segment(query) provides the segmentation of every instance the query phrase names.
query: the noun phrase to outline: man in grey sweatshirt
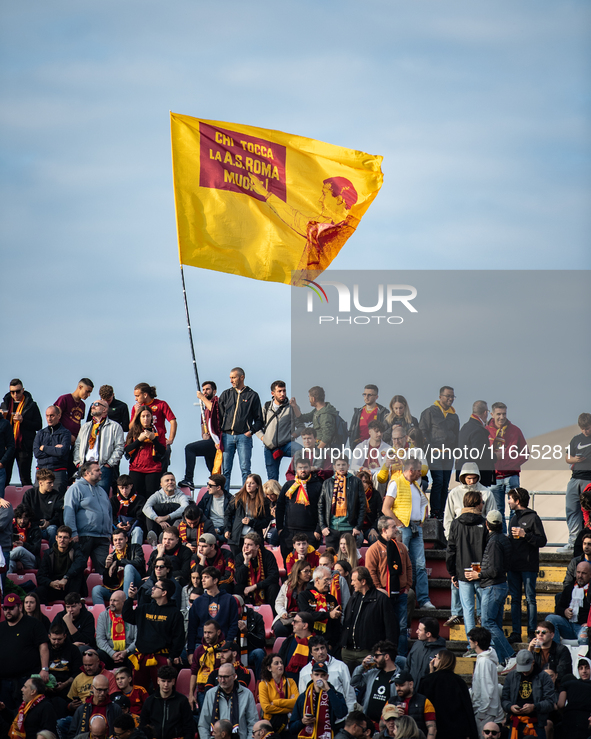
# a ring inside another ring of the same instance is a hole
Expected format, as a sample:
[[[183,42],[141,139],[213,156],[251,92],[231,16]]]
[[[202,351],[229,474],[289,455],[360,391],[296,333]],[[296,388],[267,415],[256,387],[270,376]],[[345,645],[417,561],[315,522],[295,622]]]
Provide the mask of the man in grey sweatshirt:
[[[163,531],[172,526],[178,525],[185,509],[190,500],[176,484],[175,476],[169,472],[165,472],[161,478],[161,489],[149,497],[142,510],[146,518],[148,533],[147,540],[154,545]]]

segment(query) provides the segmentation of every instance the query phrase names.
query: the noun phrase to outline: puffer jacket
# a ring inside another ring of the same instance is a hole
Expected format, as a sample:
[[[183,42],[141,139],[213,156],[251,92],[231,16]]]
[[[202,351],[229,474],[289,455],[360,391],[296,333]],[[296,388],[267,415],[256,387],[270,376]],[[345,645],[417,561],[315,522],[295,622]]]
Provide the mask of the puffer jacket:
[[[508,538],[503,533],[492,533],[489,538],[483,555],[481,564],[480,583],[481,587],[487,587],[493,585],[505,583],[507,579],[507,573],[509,569],[511,560],[511,549]]]
[[[68,467],[67,466],[71,444],[71,432],[60,423],[53,426],[49,426],[44,428],[37,432],[33,445],[33,451],[37,461],[37,467],[40,469],[47,469],[54,470]],[[44,450],[39,450],[42,445]],[[57,445],[61,445],[59,449]]]
[[[119,462],[123,454],[124,444],[123,430],[120,424],[107,418],[100,430],[97,441],[98,445],[98,463],[102,466],[106,464],[112,467],[116,466]],[[93,424],[92,420],[82,425],[74,446],[74,463],[78,466],[84,462],[88,449],[88,444]]]
[[[366,511],[366,498],[361,480],[353,475],[348,474],[346,480],[347,518],[348,522],[352,528],[362,529]],[[320,529],[330,528],[331,512],[335,478],[330,478],[324,481],[318,504],[319,515],[318,516]]]

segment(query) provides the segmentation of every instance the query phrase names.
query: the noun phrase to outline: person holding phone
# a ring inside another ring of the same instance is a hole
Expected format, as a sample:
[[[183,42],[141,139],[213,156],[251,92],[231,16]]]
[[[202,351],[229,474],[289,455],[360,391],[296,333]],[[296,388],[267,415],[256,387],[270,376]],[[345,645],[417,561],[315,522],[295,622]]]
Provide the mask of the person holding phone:
[[[289,724],[289,730],[292,736],[301,739],[306,739],[310,737],[329,737],[333,738],[336,733],[338,725],[343,722],[348,712],[347,705],[343,696],[337,692],[328,681],[328,667],[324,661],[315,664],[312,670],[311,679],[304,692],[299,695],[294,707]]]

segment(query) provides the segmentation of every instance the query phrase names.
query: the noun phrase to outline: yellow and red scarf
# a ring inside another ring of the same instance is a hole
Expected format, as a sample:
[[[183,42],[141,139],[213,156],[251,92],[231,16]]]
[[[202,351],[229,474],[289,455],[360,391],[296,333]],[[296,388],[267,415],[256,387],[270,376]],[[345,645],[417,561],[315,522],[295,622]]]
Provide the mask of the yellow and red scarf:
[[[319,553],[309,543],[305,559],[310,565],[312,569],[318,566],[319,558]],[[293,551],[288,554],[285,562],[286,572],[289,575],[295,564],[298,560],[297,552]]]
[[[319,620],[314,623],[314,629],[322,633],[326,633],[329,607],[326,595],[315,590],[310,590],[315,600],[315,611],[318,613],[326,613],[326,620]]]
[[[295,492],[297,491],[295,502],[295,504],[305,505],[306,507],[310,505],[309,497],[307,493],[307,483],[310,479],[303,480],[296,476],[292,485],[286,493],[287,498],[291,499]]]
[[[510,739],[518,739],[519,735],[519,724],[521,723],[525,724],[522,736],[537,736],[538,734],[534,724],[530,716],[524,715],[511,716],[512,729]]]
[[[286,667],[286,672],[294,673],[298,671],[309,662],[309,654],[308,637],[300,638],[296,636],[295,638],[297,645]]]
[[[342,595],[340,583],[340,574],[335,572],[332,577],[330,590],[330,594],[336,598],[338,606],[341,607],[342,605]]]
[[[92,450],[94,447],[99,433],[102,426],[105,422],[107,418],[103,418],[97,423],[93,423],[89,437],[88,442],[88,449]]]
[[[26,715],[30,709],[38,704],[45,699],[45,695],[38,695],[27,703],[23,702],[20,706],[17,714],[11,726],[9,733],[10,739],[24,739],[26,735],[24,728],[24,724]]]
[[[179,538],[185,543],[188,541],[187,536],[187,525],[185,521],[181,521],[178,527],[179,534]],[[196,541],[198,542],[203,532],[204,525],[202,521],[196,528]]]
[[[314,685],[312,682],[306,690],[303,711],[303,715],[310,714],[315,716],[314,724],[305,725],[298,735],[298,739],[315,739],[333,737],[333,733],[330,721],[328,692],[322,689],[314,701],[315,693]]]
[[[137,497],[137,493],[134,492],[133,495],[126,499],[118,490],[117,495],[117,499],[119,503],[119,515],[127,516],[127,508],[135,501]]]
[[[10,422],[13,427],[13,432],[15,440],[15,445],[18,450],[21,444],[22,439],[21,426],[21,421],[14,420],[13,413],[22,414],[25,403],[25,398],[23,395],[23,399],[19,403],[15,410],[14,408],[15,404],[11,397],[11,402],[9,411],[10,415]]]
[[[135,670],[138,670],[142,667],[153,667],[158,665],[155,654],[168,655],[170,650],[164,648],[154,653],[145,653],[137,652],[128,656],[128,658]]]
[[[249,561],[248,586],[256,585],[264,579],[262,556],[262,551],[260,547],[257,556],[257,569],[254,568],[254,558]],[[265,603],[264,591],[257,588],[253,593],[253,598],[255,605],[261,605]]]
[[[112,626],[112,638],[114,651],[124,651],[126,647],[125,623],[121,615],[116,615],[110,608],[108,610]]]
[[[208,646],[202,644],[203,652],[199,659],[199,668],[197,676],[197,684],[203,686],[207,683],[208,678],[210,674],[216,667],[216,651],[219,647],[219,644]]]
[[[332,502],[331,511],[331,515],[337,517],[343,517],[347,515],[346,484],[346,476],[341,473],[335,472],[334,477]]]

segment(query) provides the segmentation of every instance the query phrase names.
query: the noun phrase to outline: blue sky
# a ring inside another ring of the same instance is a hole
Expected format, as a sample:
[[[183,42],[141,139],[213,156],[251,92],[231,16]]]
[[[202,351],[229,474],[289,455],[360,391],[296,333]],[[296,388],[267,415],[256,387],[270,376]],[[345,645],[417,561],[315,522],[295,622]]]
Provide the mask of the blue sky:
[[[170,161],[169,112],[279,129],[384,156],[384,186],[358,230],[333,264],[334,269],[589,269],[589,36],[591,8],[587,2],[392,2],[206,3],[197,1],[80,3],[71,1],[12,3],[2,0],[0,24],[2,311],[4,385],[17,374],[43,405],[71,389],[82,374],[114,385],[118,396],[128,400],[137,381],[153,382],[180,417],[179,447],[195,436],[194,392],[179,279]],[[271,380],[290,374],[290,296],[288,287],[187,268],[187,283],[201,373],[226,386],[230,367],[245,365],[248,382],[265,397]],[[176,447],[173,468],[182,473],[181,450]],[[494,302],[494,289],[484,284],[482,296]]]

